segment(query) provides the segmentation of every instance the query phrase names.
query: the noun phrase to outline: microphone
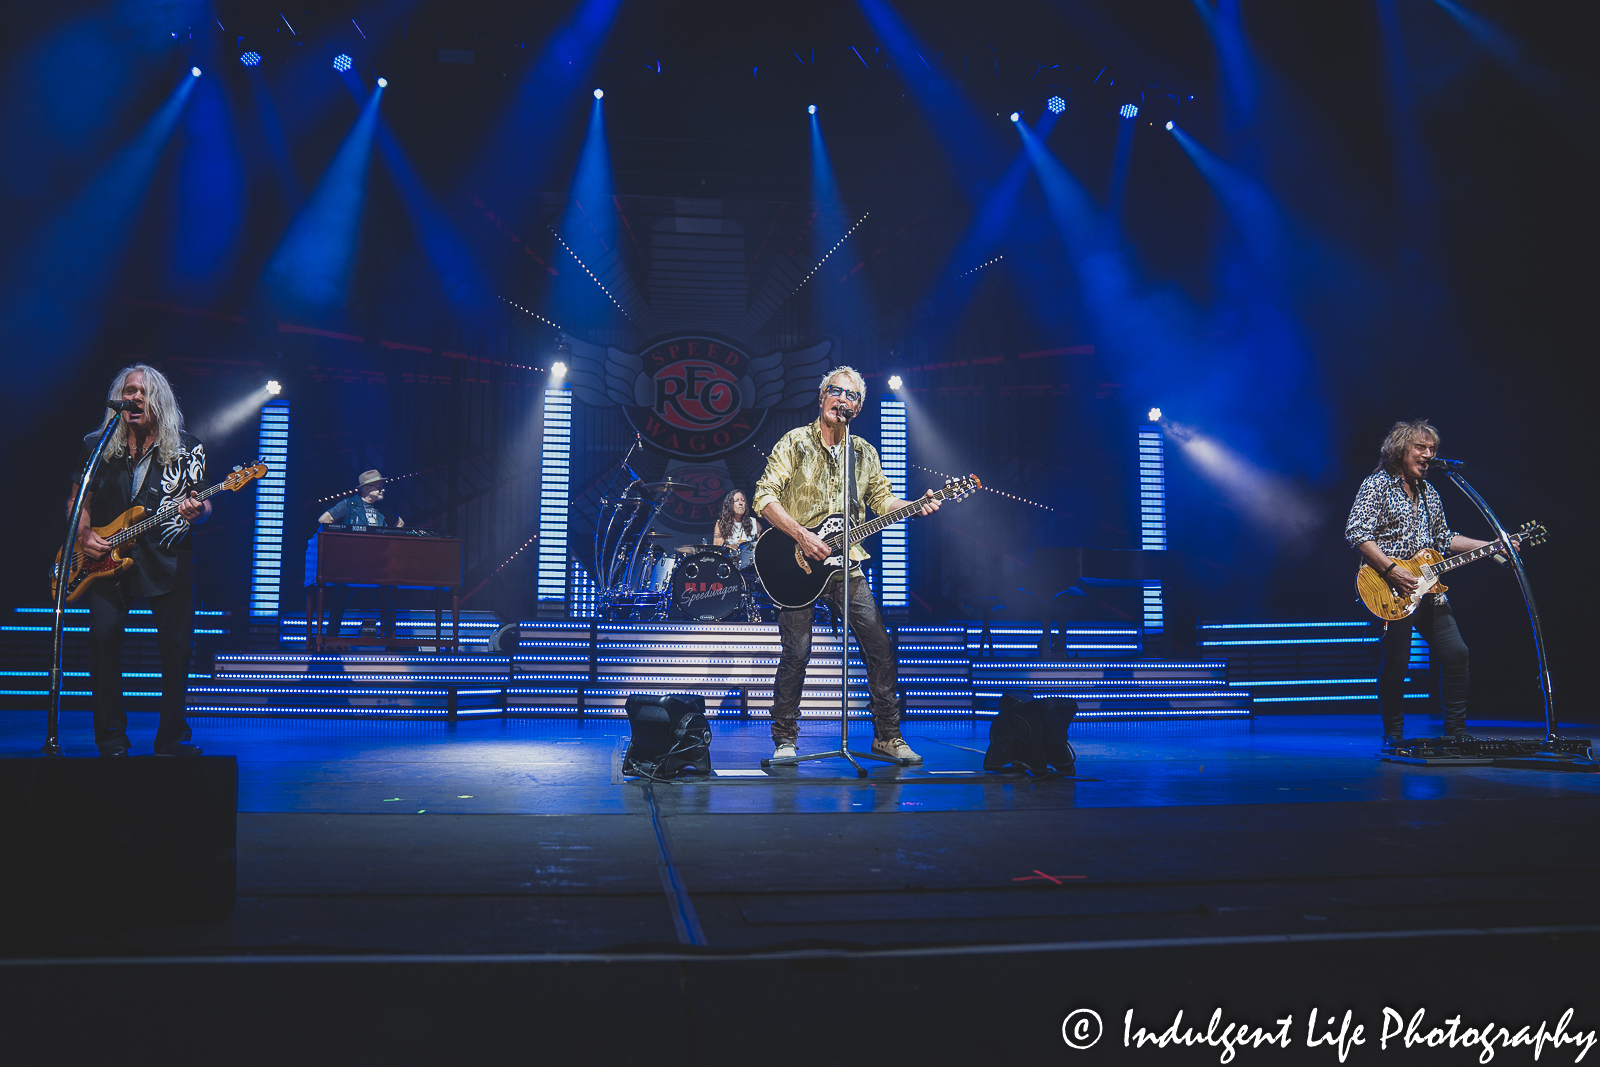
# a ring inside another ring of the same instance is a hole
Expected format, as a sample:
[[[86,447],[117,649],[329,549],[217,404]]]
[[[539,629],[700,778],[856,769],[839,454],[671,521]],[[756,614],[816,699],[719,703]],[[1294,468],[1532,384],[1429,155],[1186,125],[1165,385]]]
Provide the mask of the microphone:
[[[115,412],[120,413],[124,411],[130,406],[128,402],[115,400],[106,400],[106,407]]]
[[[1465,461],[1461,460],[1444,458],[1435,456],[1429,462],[1429,469],[1443,469],[1449,471],[1457,470],[1464,465]]]

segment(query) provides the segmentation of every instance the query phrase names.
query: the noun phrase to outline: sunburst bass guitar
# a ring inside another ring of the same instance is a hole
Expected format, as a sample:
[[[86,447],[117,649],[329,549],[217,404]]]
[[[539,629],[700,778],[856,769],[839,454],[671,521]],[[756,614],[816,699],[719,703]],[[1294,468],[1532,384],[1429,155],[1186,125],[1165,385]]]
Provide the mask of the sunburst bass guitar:
[[[1502,541],[1496,540],[1483,546],[1446,558],[1433,549],[1425,549],[1409,559],[1397,560],[1397,569],[1406,569],[1417,578],[1417,589],[1410,597],[1397,592],[1377,569],[1364,562],[1360,565],[1356,578],[1356,586],[1359,597],[1370,612],[1384,621],[1397,621],[1413,614],[1425,595],[1446,591],[1447,587],[1439,582],[1443,573],[1503,550]],[[1531,520],[1514,534],[1521,548],[1542,543],[1547,535],[1546,529]]]
[[[847,549],[843,544],[843,515],[835,513],[808,529],[828,545],[832,553],[825,560],[817,561],[805,555],[799,543],[775,527],[770,527],[757,538],[754,551],[754,566],[766,592],[776,605],[786,608],[802,608],[814,603],[831,577],[843,568]],[[924,498],[919,498],[905,507],[857,524],[850,531],[851,546],[892,524],[920,515]],[[976,474],[965,478],[947,480],[946,485],[932,494],[936,500],[960,500],[982,486]]]
[[[120,575],[135,565],[131,557],[132,542],[145,532],[171,518],[188,498],[172,501],[146,518],[147,507],[135,505],[104,526],[91,529],[113,547],[105,556],[95,561],[79,550],[73,553],[73,566],[68,576],[65,603],[71,603],[80,597],[92,583],[101,579]],[[235,491],[266,474],[269,467],[259,459],[255,465],[248,467],[237,467],[223,480],[195,495],[202,502],[225,490]],[[51,593],[55,595],[61,567],[61,552],[58,551],[51,574]]]

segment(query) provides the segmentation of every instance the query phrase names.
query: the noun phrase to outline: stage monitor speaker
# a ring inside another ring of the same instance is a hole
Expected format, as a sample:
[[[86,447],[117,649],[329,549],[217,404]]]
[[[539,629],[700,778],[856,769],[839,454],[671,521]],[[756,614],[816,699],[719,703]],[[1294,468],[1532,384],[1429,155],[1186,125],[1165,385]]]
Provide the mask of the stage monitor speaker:
[[[237,769],[234,757],[150,757],[115,759],[0,758],[0,912],[2,924],[14,927],[46,915],[93,924],[221,918],[232,909],[235,893]]]
[[[1075,774],[1075,753],[1068,739],[1068,732],[1078,709],[1075,701],[1069,698],[1050,698],[1034,699],[1028,692],[1010,691],[1001,696],[999,713],[990,725],[990,745],[983,762],[984,771],[998,772],[1010,767],[1019,768],[1035,775],[1057,774],[1070,776]]]
[[[623,773],[660,781],[684,776],[706,776],[712,772],[709,752],[711,732],[704,713],[704,698],[698,695],[680,694],[663,696],[634,694],[628,697],[625,705],[630,724],[632,735],[623,763]]]

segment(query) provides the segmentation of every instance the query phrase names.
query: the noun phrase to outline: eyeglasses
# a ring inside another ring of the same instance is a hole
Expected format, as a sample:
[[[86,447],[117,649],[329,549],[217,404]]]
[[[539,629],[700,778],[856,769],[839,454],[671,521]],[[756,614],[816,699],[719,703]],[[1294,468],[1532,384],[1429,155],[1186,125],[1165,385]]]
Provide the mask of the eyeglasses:
[[[853,403],[859,403],[863,397],[863,393],[852,390],[848,390],[838,386],[831,384],[827,386],[826,393],[828,397],[833,398],[843,396]]]

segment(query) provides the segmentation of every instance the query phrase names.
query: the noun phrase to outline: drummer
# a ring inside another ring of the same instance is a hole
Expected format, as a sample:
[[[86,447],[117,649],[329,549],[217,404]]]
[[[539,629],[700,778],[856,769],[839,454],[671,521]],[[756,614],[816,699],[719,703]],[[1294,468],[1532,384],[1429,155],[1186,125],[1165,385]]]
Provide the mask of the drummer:
[[[714,528],[713,545],[735,548],[746,542],[754,541],[760,532],[760,524],[749,511],[745,494],[737,489],[728,493],[723,499],[720,516]]]

